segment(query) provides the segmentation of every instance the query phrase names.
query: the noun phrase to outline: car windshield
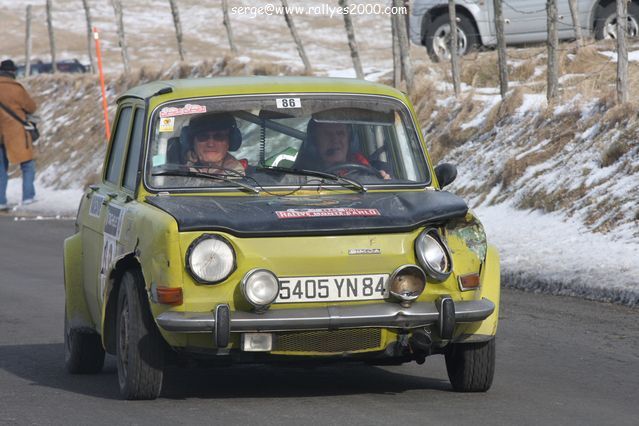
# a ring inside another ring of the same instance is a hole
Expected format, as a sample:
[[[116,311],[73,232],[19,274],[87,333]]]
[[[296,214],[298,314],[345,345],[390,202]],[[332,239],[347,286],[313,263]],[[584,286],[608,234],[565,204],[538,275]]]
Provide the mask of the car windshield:
[[[407,108],[399,101],[380,96],[346,95],[296,95],[281,95],[225,97],[169,102],[155,109],[151,124],[151,140],[146,162],[146,182],[149,189],[160,190],[234,188],[249,187],[259,189],[274,187],[325,187],[336,185],[362,192],[375,185],[422,185],[430,183],[427,163]],[[212,179],[205,174],[225,177]]]

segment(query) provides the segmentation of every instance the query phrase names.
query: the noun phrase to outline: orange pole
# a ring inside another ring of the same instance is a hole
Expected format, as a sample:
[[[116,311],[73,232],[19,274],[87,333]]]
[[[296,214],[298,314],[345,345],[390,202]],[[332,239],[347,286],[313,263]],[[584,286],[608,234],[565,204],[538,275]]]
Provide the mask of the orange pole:
[[[97,62],[98,66],[101,90],[102,96],[102,101],[104,116],[107,144],[110,139],[110,130],[108,112],[108,107],[106,95],[104,75],[103,71],[101,53],[100,45],[99,34],[96,27],[93,28],[93,33],[95,41],[96,49]]]

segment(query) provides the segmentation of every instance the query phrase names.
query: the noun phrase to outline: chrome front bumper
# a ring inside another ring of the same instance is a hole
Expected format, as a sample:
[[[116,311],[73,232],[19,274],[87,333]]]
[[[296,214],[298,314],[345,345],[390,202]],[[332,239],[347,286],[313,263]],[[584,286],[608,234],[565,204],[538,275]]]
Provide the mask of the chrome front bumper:
[[[493,302],[487,299],[472,301],[453,302],[450,297],[443,297],[434,302],[414,302],[408,309],[399,304],[391,303],[370,304],[357,306],[332,306],[321,308],[274,309],[261,313],[233,311],[224,320],[228,332],[268,332],[306,330],[330,330],[350,328],[414,328],[437,324],[441,327],[445,323],[449,324],[474,322],[483,320],[493,313],[495,306]],[[179,312],[167,311],[157,316],[157,322],[165,331],[185,333],[208,333],[216,331],[216,312]]]

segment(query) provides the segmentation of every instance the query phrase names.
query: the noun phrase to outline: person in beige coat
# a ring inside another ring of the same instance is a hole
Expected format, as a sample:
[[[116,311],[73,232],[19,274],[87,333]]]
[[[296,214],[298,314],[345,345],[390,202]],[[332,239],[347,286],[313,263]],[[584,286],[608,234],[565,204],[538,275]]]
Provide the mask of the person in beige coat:
[[[24,125],[0,108],[0,211],[8,210],[6,195],[8,179],[8,169],[9,163],[20,164],[23,179],[22,192],[22,204],[29,204],[34,201],[35,193],[34,181],[35,177],[35,168],[33,142],[29,133],[25,130]],[[23,120],[30,114],[34,113],[37,108],[36,104],[22,85],[15,80],[17,68],[12,60],[5,60],[0,63],[0,102]]]

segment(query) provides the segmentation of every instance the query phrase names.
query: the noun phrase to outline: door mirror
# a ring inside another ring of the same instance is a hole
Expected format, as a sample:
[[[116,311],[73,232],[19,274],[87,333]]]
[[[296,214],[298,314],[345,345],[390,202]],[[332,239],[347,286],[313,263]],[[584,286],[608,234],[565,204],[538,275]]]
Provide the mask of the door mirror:
[[[435,173],[440,186],[442,189],[454,181],[457,175],[457,170],[455,165],[448,163],[441,163],[435,167]]]

